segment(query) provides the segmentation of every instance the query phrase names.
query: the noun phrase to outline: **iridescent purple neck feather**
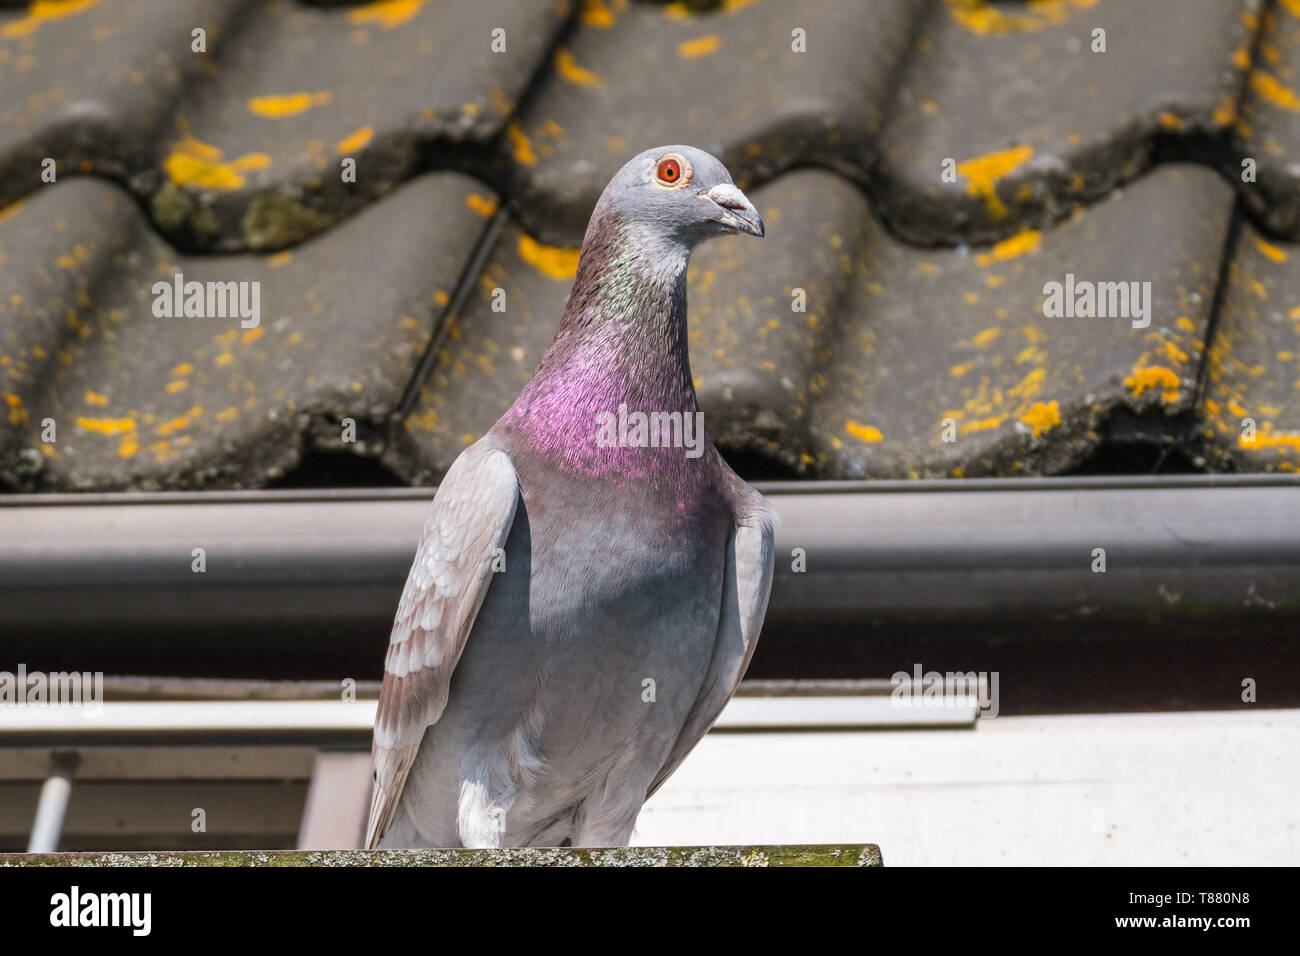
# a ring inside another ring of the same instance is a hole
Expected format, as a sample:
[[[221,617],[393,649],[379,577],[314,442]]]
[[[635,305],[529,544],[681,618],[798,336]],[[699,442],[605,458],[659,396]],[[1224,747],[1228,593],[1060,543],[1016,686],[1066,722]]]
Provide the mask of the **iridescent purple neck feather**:
[[[622,407],[643,413],[664,412],[693,417],[699,410],[690,369],[687,341],[686,270],[691,246],[683,240],[657,235],[650,229],[622,220],[602,203],[593,218],[582,248],[577,275],[554,340],[522,393],[497,426],[517,441],[577,472],[630,479],[660,477],[691,464],[681,447],[607,447],[597,441],[602,420]]]

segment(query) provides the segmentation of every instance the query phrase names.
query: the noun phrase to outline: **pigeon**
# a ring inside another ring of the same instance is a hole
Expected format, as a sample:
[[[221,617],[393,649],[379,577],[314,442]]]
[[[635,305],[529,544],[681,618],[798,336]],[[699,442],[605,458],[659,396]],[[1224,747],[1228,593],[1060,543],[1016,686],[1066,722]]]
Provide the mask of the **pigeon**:
[[[734,473],[704,434],[688,357],[686,275],[690,251],[702,239],[735,233],[764,237],[764,221],[719,160],[698,148],[678,145],[647,150],[626,163],[602,192],[586,230],[574,283],[553,341],[518,398],[489,431],[459,454],[436,492],[396,614],[387,654],[372,747],[374,786],[366,847],[627,846],[642,806],[710,728],[738,686],[754,651],[771,590],[775,512],[765,498]]]

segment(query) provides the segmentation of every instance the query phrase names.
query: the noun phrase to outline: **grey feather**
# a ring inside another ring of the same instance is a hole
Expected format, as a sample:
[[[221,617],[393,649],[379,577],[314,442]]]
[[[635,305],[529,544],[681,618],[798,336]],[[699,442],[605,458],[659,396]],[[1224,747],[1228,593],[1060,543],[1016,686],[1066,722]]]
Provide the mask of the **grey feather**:
[[[519,490],[508,457],[487,438],[470,447],[456,460],[436,494],[399,605],[386,659],[372,749],[375,783],[366,838],[366,848],[375,848],[390,824],[412,762],[426,729],[438,720],[447,702],[450,679],[487,591],[496,550],[503,545],[514,518]]]
[[[753,655],[769,599],[774,561],[773,545],[775,513],[758,493],[752,492],[751,511],[740,516],[735,530],[728,542],[721,615],[714,654],[704,686],[669,757],[650,786],[647,797],[657,790],[717,720],[726,704],[735,693]]]

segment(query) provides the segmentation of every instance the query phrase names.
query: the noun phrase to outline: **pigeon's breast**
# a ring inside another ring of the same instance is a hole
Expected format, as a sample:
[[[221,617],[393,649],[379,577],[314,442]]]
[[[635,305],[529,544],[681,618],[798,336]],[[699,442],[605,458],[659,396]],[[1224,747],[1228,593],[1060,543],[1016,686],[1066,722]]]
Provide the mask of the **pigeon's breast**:
[[[506,569],[491,586],[452,684],[451,720],[467,719],[465,743],[497,739],[514,748],[526,737],[526,749],[539,755],[545,770],[530,790],[541,803],[528,814],[558,812],[578,801],[616,761],[640,796],[668,755],[700,693],[713,654],[721,609],[726,543],[733,523],[729,505],[711,481],[682,488],[573,480],[522,459],[515,462],[522,495],[506,550]]]
[[[703,643],[711,650],[721,601],[723,557],[732,519],[727,502],[711,481],[642,479],[621,482],[576,480],[557,474],[539,482],[521,473],[521,505],[527,514],[532,554],[531,618],[535,635],[545,640],[571,640],[579,636],[595,650],[627,652],[627,645],[665,640]]]
[[[523,496],[532,542],[530,628],[543,704],[539,750],[548,760],[560,760],[556,772],[579,780],[615,758],[635,753],[642,772],[651,775],[663,764],[702,688],[716,641],[723,586],[722,577],[731,518],[721,495],[695,496],[688,501],[648,487],[584,489],[577,484]]]

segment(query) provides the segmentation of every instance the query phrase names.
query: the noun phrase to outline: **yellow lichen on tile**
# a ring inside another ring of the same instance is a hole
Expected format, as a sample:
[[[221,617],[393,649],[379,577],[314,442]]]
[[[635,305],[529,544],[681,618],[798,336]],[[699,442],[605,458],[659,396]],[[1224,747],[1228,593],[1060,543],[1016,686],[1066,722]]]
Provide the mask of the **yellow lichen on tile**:
[[[100,418],[78,417],[76,421],[77,425],[84,430],[110,437],[119,435],[136,430],[137,424],[135,418]]]
[[[28,424],[29,420],[22,398],[16,394],[12,393],[5,393],[5,398],[8,409],[8,420],[11,425],[20,426]]]
[[[1257,250],[1272,262],[1280,264],[1285,263],[1288,259],[1288,253],[1281,248],[1266,241],[1259,237],[1254,237],[1254,244]]]
[[[580,253],[579,249],[548,246],[540,243],[526,235],[521,235],[518,241],[517,252],[523,261],[551,279],[559,281],[572,279],[576,274]]]
[[[995,262],[1005,261],[1036,252],[1040,248],[1042,235],[1040,230],[1028,229],[995,244],[989,253],[979,255],[976,259],[977,263],[980,267],[985,267]]]
[[[1098,0],[1033,0],[1029,3],[1015,6],[991,3],[987,0],[945,0],[950,18],[966,30],[981,36],[999,36],[1021,32],[1038,32],[1049,26],[1058,25],[1067,21],[1073,12],[1092,8]]]
[[[485,217],[490,217],[496,212],[497,204],[494,199],[476,194],[469,194],[465,201],[468,208],[478,214]]]
[[[1020,421],[1031,427],[1035,436],[1039,435],[1060,424],[1060,416],[1058,403],[1055,399],[1049,402],[1034,402],[1020,417]]]
[[[620,10],[626,7],[626,0],[613,0],[613,3],[608,3],[604,0],[583,0],[579,16],[582,25],[607,30],[613,27],[616,21],[616,9]]]
[[[185,133],[180,140],[173,144],[173,151],[164,161],[164,168],[173,184],[179,186],[192,185],[205,189],[228,191],[242,188],[245,183],[244,172],[268,169],[272,163],[270,157],[263,153],[251,153],[230,162],[223,162],[223,150],[200,141]]]
[[[1027,144],[982,155],[957,164],[956,172],[967,180],[966,190],[968,195],[983,198],[990,215],[995,220],[1005,219],[1008,211],[996,191],[997,182],[1014,171],[1034,156],[1034,148]]]
[[[677,53],[680,58],[687,59],[699,58],[713,54],[720,48],[721,42],[719,37],[715,35],[708,35],[678,43]]]
[[[517,121],[512,120],[506,127],[506,134],[510,143],[513,159],[523,165],[534,165],[537,161],[537,157],[530,140]]]
[[[1300,99],[1293,90],[1281,82],[1276,77],[1257,69],[1251,74],[1250,83],[1253,91],[1266,101],[1281,108],[1293,111],[1300,111]]]
[[[0,27],[0,37],[10,39],[30,36],[36,32],[45,24],[80,14],[99,4],[101,0],[34,0],[29,5],[25,16]]]
[[[1045,368],[1039,367],[1028,373],[1020,382],[1008,389],[1008,395],[1023,399],[1027,399],[1035,395],[1040,389],[1046,377],[1047,372]]]
[[[186,427],[197,417],[203,413],[203,407],[196,405],[183,415],[159,424],[155,429],[159,435],[166,436]]]
[[[274,120],[299,115],[315,107],[329,105],[333,100],[333,93],[329,91],[321,91],[314,93],[304,91],[287,94],[274,94],[248,98],[245,105],[249,112],[262,118]]]
[[[994,429],[1001,426],[1005,420],[1005,416],[991,416],[984,419],[968,422],[961,425],[959,429],[959,434],[965,435]]]
[[[854,437],[865,443],[876,443],[883,440],[883,434],[879,429],[873,426],[861,424],[849,419],[845,424],[845,430]]]
[[[344,155],[366,148],[373,139],[374,129],[369,126],[362,126],[339,141],[335,147],[337,154]]]
[[[1278,432],[1271,431],[1271,423],[1265,423],[1255,434],[1252,441],[1248,441],[1244,433],[1238,436],[1239,447],[1250,450],[1279,449],[1300,452],[1300,433]],[[1270,430],[1265,431],[1266,425]]]
[[[1125,380],[1125,384],[1134,398],[1140,397],[1148,390],[1161,390],[1163,400],[1167,403],[1172,403],[1178,400],[1182,384],[1181,379],[1174,370],[1162,366],[1137,367]]]
[[[384,30],[390,30],[410,22],[427,2],[427,0],[376,0],[348,11],[347,18],[350,24],[362,26],[374,26]]]
[[[585,87],[594,87],[603,85],[605,79],[598,74],[580,66],[571,51],[564,47],[559,47],[555,53],[554,60],[556,71],[563,80],[574,85]]]

